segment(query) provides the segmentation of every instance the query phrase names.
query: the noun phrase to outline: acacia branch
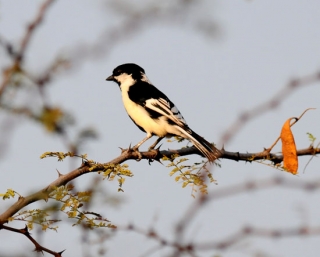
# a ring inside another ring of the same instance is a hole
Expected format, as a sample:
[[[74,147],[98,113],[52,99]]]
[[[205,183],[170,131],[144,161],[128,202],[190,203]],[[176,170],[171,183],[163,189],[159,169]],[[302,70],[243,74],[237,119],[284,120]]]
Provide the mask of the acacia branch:
[[[0,225],[0,229],[3,229],[17,233],[25,235],[34,245],[35,247],[35,251],[38,252],[46,252],[56,257],[62,257],[62,253],[65,251],[57,252],[53,251],[40,245],[31,235],[28,230],[28,229],[27,225],[26,227],[22,229],[18,229],[3,225]]]
[[[180,256],[184,253],[193,254],[197,251],[221,250],[225,250],[242,241],[250,237],[277,238],[283,238],[299,236],[311,236],[320,235],[320,227],[318,226],[313,227],[305,226],[299,226],[294,228],[276,229],[257,228],[257,227],[246,226],[226,238],[222,240],[216,241],[211,241],[199,243],[192,242],[184,243],[180,241],[169,240],[162,236],[153,228],[145,230],[138,227],[132,224],[124,227],[118,227],[117,231],[118,230],[128,231],[132,231],[155,241],[159,244],[159,249],[164,246],[172,248],[175,252],[175,254],[169,256]]]
[[[89,163],[84,162],[80,167],[64,175],[60,174],[57,179],[41,190],[25,197],[19,197],[18,201],[8,208],[4,213],[0,214],[0,228],[25,235],[35,246],[36,251],[44,251],[56,256],[61,257],[62,252],[58,253],[43,247],[30,235],[27,228],[21,229],[12,228],[4,225],[13,215],[23,208],[34,202],[41,200],[47,200],[50,193],[54,191],[56,187],[63,186],[80,176],[93,172],[101,171],[99,164],[94,170]],[[295,229],[281,230],[268,230],[247,227],[225,240],[218,242],[214,242],[204,243],[200,245],[193,244],[183,245],[175,242],[171,244],[179,251],[192,252],[194,248],[207,249],[217,248],[223,249],[241,240],[245,237],[254,235],[274,237],[295,235],[320,234],[320,228],[313,228],[303,227]],[[298,87],[305,86],[320,81],[320,72],[299,79],[293,80],[273,98],[269,101],[260,105],[250,111],[242,113],[239,118],[223,136],[223,142],[228,142],[248,120],[252,119],[261,114],[278,106],[288,94]],[[27,28],[26,32],[21,41],[20,48],[17,52],[12,46],[8,44],[7,51],[12,58],[13,62],[10,66],[5,69],[3,80],[0,84],[0,98],[14,73],[19,70],[31,38],[37,28],[42,21],[48,8],[55,0],[46,0],[41,7],[37,15]],[[220,191],[220,193],[199,198],[198,204],[203,205],[209,200],[225,197],[258,188],[263,188],[278,185],[285,185],[302,188],[308,190],[320,188],[319,182],[298,184],[293,182],[287,184],[280,179],[277,179],[260,183],[251,182],[231,188]],[[171,157],[174,153],[183,156],[196,154],[202,155],[195,147],[190,147],[176,150],[170,150],[142,152],[141,156],[137,153],[129,149],[122,152],[118,157],[107,163],[101,165],[120,164],[128,160],[137,160],[141,159],[152,160],[159,160],[164,156]],[[135,14],[124,25],[124,33],[119,33],[119,29],[104,34],[98,44],[88,48],[87,52],[93,54],[100,56],[107,45],[110,50],[110,44],[123,38],[134,27],[138,30],[143,24],[142,19],[137,21],[137,17],[143,16]],[[251,162],[255,160],[269,160],[275,164],[281,163],[283,159],[282,154],[274,154],[266,150],[255,153],[249,153],[229,152],[222,148],[220,159]],[[320,148],[315,148],[311,146],[309,148],[298,150],[297,155],[302,156],[306,155],[313,156],[320,153]],[[40,77],[36,82],[40,85],[48,81],[51,73],[55,68],[54,64],[44,76]],[[149,237],[158,238],[155,232],[152,231],[148,233]],[[190,220],[195,214],[187,213],[186,217]],[[156,17],[155,13],[150,12],[149,19]],[[165,239],[161,239],[162,246],[168,243]],[[109,45],[105,43],[111,38]],[[181,228],[185,224],[179,223]],[[87,57],[84,53],[81,58]],[[195,213],[197,208],[192,208]]]
[[[18,52],[15,52],[10,44],[9,45],[8,43],[6,48],[9,55],[13,57],[13,62],[9,67],[5,68],[5,70],[2,83],[0,85],[0,97],[2,96],[5,89],[9,83],[12,76],[12,75],[20,69],[21,61],[22,63],[27,48],[36,28],[38,28],[42,21],[48,8],[55,0],[46,0],[41,6],[34,20],[29,24],[25,33],[21,41],[20,48]]]
[[[210,201],[213,201],[236,195],[250,191],[255,190],[268,189],[277,186],[281,186],[286,188],[301,189],[299,190],[309,191],[320,190],[320,180],[313,180],[308,182],[286,179],[279,177],[273,177],[275,178],[266,179],[255,181],[250,181],[217,190],[215,190],[207,195],[204,194],[195,201],[185,213],[180,221],[176,227],[176,238],[182,238],[183,231],[187,228],[187,226],[201,208]]]
[[[224,149],[220,149],[221,155],[218,159],[227,159],[237,161],[241,161],[250,162],[260,160],[269,160],[276,164],[283,162],[283,154],[278,154],[270,153],[268,149],[265,149],[263,152],[249,153],[231,152]],[[158,158],[165,156],[169,157],[174,154],[178,154],[180,156],[185,156],[195,154],[202,155],[193,145],[192,147],[175,150],[165,150],[160,152]],[[304,156],[308,155],[311,156],[315,155],[320,154],[320,148],[315,148],[312,146],[304,149],[297,150],[297,156]],[[142,152],[143,159],[151,159],[153,152]]]
[[[287,188],[299,189],[308,192],[320,189],[320,180],[314,180],[307,182],[303,182],[294,180],[286,179],[279,177],[274,177],[274,178],[255,181],[250,181],[213,191],[207,195],[203,195],[194,202],[184,214],[180,221],[177,223],[175,240],[177,244],[183,244],[183,235],[188,226],[199,211],[200,209],[210,201],[213,201],[226,198],[227,197],[234,196],[254,190],[268,189],[277,186],[281,186]],[[248,226],[230,236],[223,240],[216,242],[210,242],[194,244],[189,244],[189,248],[201,250],[210,250],[215,249],[224,250],[241,241],[246,238],[253,236],[276,238],[293,236],[310,235],[320,235],[320,227],[312,227],[302,226],[297,228],[279,229],[270,229],[254,228]]]
[[[314,227],[302,226],[294,228],[280,229],[274,229],[258,228],[247,226],[227,238],[218,242],[207,242],[195,244],[192,246],[196,249],[201,250],[210,250],[215,249],[224,250],[230,247],[235,244],[239,243],[249,237],[254,237],[277,238],[281,238],[299,236],[307,236],[320,235],[320,227]]]
[[[170,157],[174,154],[178,154],[181,156],[196,154],[202,155],[195,147],[190,147],[177,150],[170,150],[160,151],[155,156],[155,151],[141,152],[140,154],[131,149],[123,150],[119,156],[109,162],[92,167],[88,162],[84,162],[80,167],[66,174],[59,174],[58,178],[47,186],[41,190],[28,196],[24,197],[23,196],[19,197],[18,201],[8,208],[4,213],[0,214],[0,225],[1,225],[7,222],[9,218],[23,208],[34,202],[41,200],[47,200],[49,194],[55,190],[55,188],[65,185],[78,177],[88,173],[101,171],[104,167],[111,164],[115,165],[120,164],[128,160],[138,160],[142,159],[151,160],[160,160],[160,156],[166,156]],[[254,160],[268,159],[275,163],[279,163],[283,160],[283,156],[270,153],[266,150],[262,152],[254,153],[250,153],[228,152],[221,148],[221,155],[220,159],[230,159],[230,160],[251,162]],[[320,148],[308,147],[310,148],[302,149],[297,151],[298,156],[311,155],[320,154]]]
[[[298,88],[301,87],[308,86],[314,83],[320,82],[320,70],[314,73],[300,78],[293,79],[284,87],[269,100],[261,104],[260,104],[249,110],[241,113],[240,114],[237,119],[225,132],[222,136],[219,145],[224,145],[231,140],[238,131],[249,121],[261,115],[266,112],[277,108],[283,101],[287,97],[292,93]]]

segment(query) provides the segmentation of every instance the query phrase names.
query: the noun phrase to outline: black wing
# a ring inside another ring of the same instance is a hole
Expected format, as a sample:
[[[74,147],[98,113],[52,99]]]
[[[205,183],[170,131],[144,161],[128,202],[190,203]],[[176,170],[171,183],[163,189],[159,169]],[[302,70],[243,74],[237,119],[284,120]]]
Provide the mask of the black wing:
[[[129,88],[128,94],[130,99],[136,103],[146,108],[152,118],[157,118],[161,116],[165,116],[166,117],[175,124],[181,127],[187,126],[187,124],[177,107],[170,100],[167,96],[151,84],[147,82],[141,81],[134,85]]]

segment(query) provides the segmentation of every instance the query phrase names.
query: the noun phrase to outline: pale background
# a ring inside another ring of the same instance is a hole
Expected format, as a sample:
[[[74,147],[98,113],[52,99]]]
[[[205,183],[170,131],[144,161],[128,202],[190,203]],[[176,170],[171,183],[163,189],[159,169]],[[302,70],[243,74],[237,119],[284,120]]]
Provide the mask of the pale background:
[[[223,133],[235,120],[240,113],[270,99],[293,78],[312,74],[320,70],[320,2],[315,0],[303,1],[292,0],[274,1],[203,1],[185,17],[159,22],[146,22],[139,30],[134,30],[115,44],[106,42],[98,54],[82,59],[81,52],[74,52],[79,47],[99,41],[102,30],[112,28],[125,19],[103,1],[70,1],[56,1],[49,10],[44,22],[32,38],[26,64],[30,72],[37,73],[47,66],[57,54],[76,55],[79,59],[78,65],[57,77],[48,87],[49,102],[54,106],[60,106],[74,115],[76,126],[70,133],[86,126],[93,126],[99,134],[99,139],[88,143],[83,152],[96,161],[106,162],[120,154],[119,146],[124,148],[141,140],[144,135],[127,116],[122,105],[118,85],[104,80],[117,65],[128,62],[135,62],[144,68],[149,79],[177,105],[191,128],[208,140],[218,142]],[[189,227],[186,238],[192,242],[223,240],[246,225],[264,228],[293,228],[303,224],[319,227],[320,207],[319,191],[308,193],[300,190],[273,188],[269,190],[250,191],[246,193],[212,202],[200,211]],[[108,202],[99,204],[91,209],[100,213],[119,226],[134,223],[137,227],[148,230],[151,226],[165,238],[172,238],[175,224],[194,201],[190,188],[184,189],[169,176],[170,169],[158,163],[128,161],[129,166],[135,177],[126,179],[123,193],[117,193],[117,182],[104,181],[100,184],[110,196],[120,196],[124,203],[114,207]],[[26,119],[10,119],[11,126],[2,145],[0,164],[0,193],[12,188],[24,196],[44,187],[56,178],[56,168],[63,174],[80,165],[80,161],[76,160],[59,163],[54,158],[41,160],[38,156],[47,151],[67,151],[66,147],[58,136],[51,135],[40,126]],[[314,107],[318,110],[308,112],[293,128],[298,148],[306,148],[309,144],[307,131],[320,138],[320,89],[318,83],[297,90],[282,101],[281,106],[249,122],[225,147],[228,151],[257,152],[271,145],[278,136],[285,120],[293,116],[299,116],[307,107]],[[225,251],[200,251],[198,256],[212,256],[219,255],[227,257],[260,256],[317,256],[320,251],[319,236],[277,238],[249,238]],[[319,159],[315,157],[303,174],[303,169],[310,157],[299,158],[300,163],[299,176],[293,176],[264,165],[221,160],[222,169],[214,169],[214,177],[219,185],[209,185],[209,192],[245,181],[280,176],[300,182],[319,179]],[[8,40],[18,43],[24,33],[27,22],[33,19],[42,1],[0,1],[0,35]],[[40,241],[47,248],[58,251],[67,249],[63,256],[87,256],[85,247],[81,247],[81,233],[69,223],[60,222],[58,233],[48,230]],[[155,245],[155,241],[133,232],[122,231],[104,243],[108,256],[140,256]],[[33,255],[33,245],[23,236],[1,230],[0,237],[0,256],[14,256],[18,253]],[[219,31],[209,35],[195,27],[195,23],[201,20],[214,21]],[[75,180],[79,190],[86,190],[95,174],[89,174]],[[0,59],[2,68],[10,62],[1,48]],[[169,248],[163,248],[148,256],[166,256]],[[4,211],[14,200],[0,201],[0,212]],[[140,10],[148,1],[138,1],[131,5]],[[21,101],[37,101],[31,93]],[[165,142],[162,149],[180,147]],[[92,256],[97,256],[98,245],[90,250]],[[190,162],[201,159],[195,156],[190,158]],[[2,123],[8,118],[1,114]],[[152,140],[140,149],[146,149]],[[279,144],[274,151],[280,151]],[[36,208],[38,203],[29,207]]]

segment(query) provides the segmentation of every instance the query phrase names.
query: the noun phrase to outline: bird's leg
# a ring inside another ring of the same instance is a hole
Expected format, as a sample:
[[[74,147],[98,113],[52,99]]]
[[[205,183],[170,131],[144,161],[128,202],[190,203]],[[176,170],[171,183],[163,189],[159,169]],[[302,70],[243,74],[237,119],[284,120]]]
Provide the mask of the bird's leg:
[[[153,136],[148,134],[147,135],[147,136],[132,148],[134,151],[138,151],[138,148],[145,142]]]
[[[161,145],[156,149],[154,149],[156,146],[164,137],[159,137],[148,149],[148,151],[152,151],[154,153],[154,157],[152,158],[156,158],[157,157],[159,153],[159,149]],[[154,159],[149,159],[149,166],[150,164],[150,163],[154,161]],[[158,161],[161,163],[159,160]]]
[[[164,137],[159,137],[148,149],[149,151],[154,149],[156,146]]]
[[[137,153],[139,157],[137,160],[138,161],[140,161],[142,158],[142,156],[140,152],[139,151],[139,147],[145,142],[152,137],[152,134],[146,134],[148,135],[131,149],[136,152],[137,152]]]

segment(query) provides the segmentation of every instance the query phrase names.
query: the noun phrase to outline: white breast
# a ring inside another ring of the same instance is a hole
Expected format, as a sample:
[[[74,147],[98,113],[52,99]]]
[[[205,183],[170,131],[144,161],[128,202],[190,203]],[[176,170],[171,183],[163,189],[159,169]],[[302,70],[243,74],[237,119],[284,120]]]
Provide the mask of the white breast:
[[[122,97],[123,103],[128,114],[134,121],[135,123],[141,127],[149,134],[154,134],[161,137],[165,136],[168,133],[166,128],[167,122],[165,122],[165,117],[161,117],[160,119],[155,120],[150,117],[148,112],[141,106],[135,103],[129,99],[128,92],[122,90]]]
[[[147,111],[141,106],[131,101],[128,95],[128,91],[130,87],[136,82],[130,75],[122,74],[121,77],[121,91],[123,103],[126,110],[128,114],[134,121],[138,125],[144,129],[149,135],[153,134],[162,137],[166,136],[168,134],[172,134],[184,137],[180,130],[173,126],[168,124],[166,116],[160,117],[157,119],[152,119]]]

